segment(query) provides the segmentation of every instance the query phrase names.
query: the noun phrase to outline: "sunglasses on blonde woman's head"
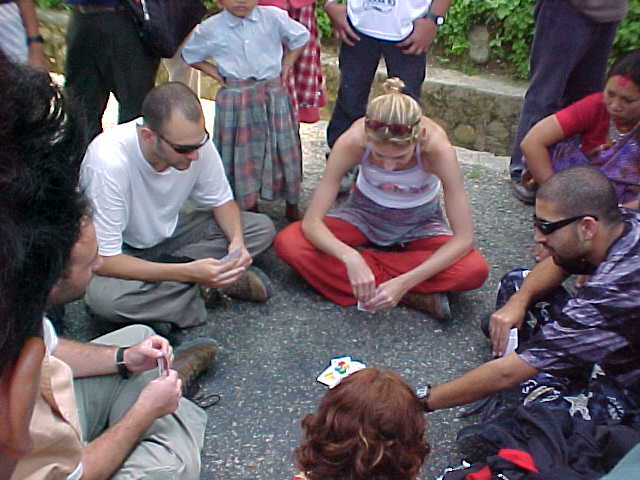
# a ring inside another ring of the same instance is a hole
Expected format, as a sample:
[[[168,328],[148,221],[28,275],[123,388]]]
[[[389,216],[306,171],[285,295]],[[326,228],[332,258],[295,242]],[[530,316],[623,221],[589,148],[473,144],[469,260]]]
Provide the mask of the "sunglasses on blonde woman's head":
[[[369,119],[365,119],[365,124],[366,128],[374,132],[379,130],[383,128],[387,128],[389,133],[395,136],[405,136],[411,133],[420,120],[411,125],[401,124],[390,124],[383,122],[375,120]]]

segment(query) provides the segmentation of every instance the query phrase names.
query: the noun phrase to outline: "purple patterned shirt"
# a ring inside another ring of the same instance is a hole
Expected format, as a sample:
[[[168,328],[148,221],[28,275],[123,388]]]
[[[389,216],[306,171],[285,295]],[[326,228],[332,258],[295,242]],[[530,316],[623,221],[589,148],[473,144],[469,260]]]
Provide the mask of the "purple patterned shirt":
[[[540,371],[565,374],[569,371],[581,370],[597,362],[606,374],[613,378],[619,385],[628,388],[640,380],[640,212],[621,208],[625,228],[620,237],[611,245],[605,259],[590,278],[563,307],[561,316],[543,327],[540,332],[524,345],[523,351],[519,355],[522,360]]]

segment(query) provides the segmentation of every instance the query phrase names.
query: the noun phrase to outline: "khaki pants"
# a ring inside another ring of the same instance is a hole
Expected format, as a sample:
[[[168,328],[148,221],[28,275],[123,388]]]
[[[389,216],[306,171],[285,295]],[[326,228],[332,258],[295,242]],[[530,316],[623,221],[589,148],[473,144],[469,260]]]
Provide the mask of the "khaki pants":
[[[111,478],[118,480],[147,478],[156,480],[171,479],[194,480],[199,479],[201,463],[200,454],[203,444],[207,416],[205,412],[187,399],[182,398],[175,413],[156,419],[124,462],[122,466]],[[80,421],[84,440],[89,443],[121,418],[136,400],[140,392],[158,373],[153,369],[124,380],[118,375],[108,375],[75,379],[74,386]],[[151,328],[140,325],[132,325],[95,339],[92,343],[123,346],[136,344],[154,333]]]
[[[147,282],[94,275],[87,290],[85,301],[94,314],[112,322],[127,324],[161,321],[173,323],[180,327],[191,327],[205,322],[207,316],[206,309],[197,284],[176,282]],[[123,253],[152,261],[163,262],[163,256],[188,257],[192,259],[211,258],[220,258],[227,254],[228,242],[226,236],[214,220],[210,210],[196,210],[181,216],[173,236],[156,246],[146,249],[124,248]],[[267,216],[248,212],[241,212],[241,217],[246,248],[252,256],[262,253],[271,245],[275,231],[273,224]]]

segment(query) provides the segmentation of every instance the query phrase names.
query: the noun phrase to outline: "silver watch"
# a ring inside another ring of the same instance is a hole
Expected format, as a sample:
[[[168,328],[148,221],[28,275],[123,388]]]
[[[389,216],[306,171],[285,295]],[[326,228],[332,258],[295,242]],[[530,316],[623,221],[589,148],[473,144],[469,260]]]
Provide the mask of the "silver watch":
[[[428,400],[430,396],[431,390],[431,385],[427,383],[427,385],[416,388],[416,395],[419,400],[423,406],[424,411],[428,413],[435,411],[428,406]]]

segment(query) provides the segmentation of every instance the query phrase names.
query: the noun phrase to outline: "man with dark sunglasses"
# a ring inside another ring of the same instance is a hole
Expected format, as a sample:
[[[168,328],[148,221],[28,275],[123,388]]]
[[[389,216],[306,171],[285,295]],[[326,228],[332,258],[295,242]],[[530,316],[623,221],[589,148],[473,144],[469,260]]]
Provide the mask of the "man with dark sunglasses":
[[[172,325],[188,327],[203,323],[206,319],[207,292],[221,290],[230,296],[255,301],[266,301],[269,295],[267,278],[257,267],[250,267],[253,257],[270,247],[274,233],[273,223],[265,215],[238,211],[218,153],[205,128],[202,108],[196,95],[182,83],[170,82],[154,88],[143,102],[142,118],[114,127],[100,135],[90,144],[82,165],[81,184],[95,204],[94,220],[102,263],[88,289],[85,299],[90,309],[99,317],[117,323],[147,323],[166,334]]]
[[[617,420],[640,407],[640,224],[640,213],[618,207],[615,192],[610,183],[598,170],[590,167],[572,167],[556,174],[540,186],[535,207],[534,239],[548,250],[550,256],[536,265],[532,271],[514,270],[502,279],[498,296],[498,310],[491,316],[489,327],[494,355],[500,357],[482,365],[455,380],[435,386],[423,394],[425,409],[431,410],[461,405],[521,384],[520,400],[570,410],[573,416],[580,410],[584,419],[599,422]],[[571,295],[562,288],[562,282],[571,274],[589,274],[590,278]],[[515,352],[504,354],[511,328],[517,328],[520,345]],[[583,401],[577,409],[577,400]]]

